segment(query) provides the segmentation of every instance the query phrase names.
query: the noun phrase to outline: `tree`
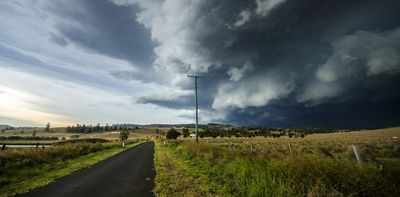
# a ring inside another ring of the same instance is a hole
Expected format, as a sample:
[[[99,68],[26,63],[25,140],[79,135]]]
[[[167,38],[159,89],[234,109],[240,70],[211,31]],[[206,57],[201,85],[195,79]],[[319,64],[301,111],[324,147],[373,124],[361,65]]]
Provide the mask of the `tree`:
[[[34,129],[32,136],[35,137],[37,132],[37,131],[38,130]]]
[[[119,136],[121,141],[127,140],[129,135],[129,132],[127,131],[120,131],[120,136]]]
[[[172,128],[167,132],[166,138],[169,139],[176,139],[182,134],[180,133],[176,130],[177,129]]]
[[[106,125],[104,129],[104,131],[110,131],[110,128],[107,122]]]
[[[47,124],[44,131],[48,132],[49,130],[50,132],[50,123],[47,123]]]
[[[157,138],[160,137],[160,130],[159,129],[155,129],[157,136]]]
[[[95,132],[100,132],[101,130],[100,123],[98,123],[95,128]]]
[[[81,133],[87,133],[86,130],[86,125],[84,123],[81,128]]]
[[[185,138],[189,136],[190,134],[190,133],[188,128],[184,128],[182,131],[183,137]]]

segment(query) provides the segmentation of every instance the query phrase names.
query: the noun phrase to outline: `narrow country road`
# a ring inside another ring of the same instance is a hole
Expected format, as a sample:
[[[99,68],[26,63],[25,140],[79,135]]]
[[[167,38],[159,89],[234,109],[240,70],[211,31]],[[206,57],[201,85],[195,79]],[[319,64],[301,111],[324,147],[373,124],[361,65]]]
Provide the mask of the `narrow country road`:
[[[137,197],[153,196],[152,190],[154,185],[155,172],[153,162],[154,142],[145,142],[102,161],[88,168],[83,169],[64,177],[58,179],[54,182],[46,186],[37,189],[23,195],[21,196],[44,197],[85,197],[89,196],[93,197],[98,196],[105,196],[109,197],[120,196],[139,196]]]

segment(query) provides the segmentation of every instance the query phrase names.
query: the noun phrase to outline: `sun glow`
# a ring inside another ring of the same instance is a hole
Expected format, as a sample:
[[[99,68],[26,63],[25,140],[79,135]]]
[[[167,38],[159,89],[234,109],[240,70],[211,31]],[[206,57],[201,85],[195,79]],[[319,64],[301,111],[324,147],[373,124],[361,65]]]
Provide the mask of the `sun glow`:
[[[43,111],[35,106],[34,103],[40,102],[42,100],[41,98],[21,91],[4,86],[0,86],[0,121],[4,117],[21,120],[27,120],[36,124],[41,125],[47,122],[51,122],[56,125],[64,125],[62,119],[66,119],[62,117],[62,116]]]

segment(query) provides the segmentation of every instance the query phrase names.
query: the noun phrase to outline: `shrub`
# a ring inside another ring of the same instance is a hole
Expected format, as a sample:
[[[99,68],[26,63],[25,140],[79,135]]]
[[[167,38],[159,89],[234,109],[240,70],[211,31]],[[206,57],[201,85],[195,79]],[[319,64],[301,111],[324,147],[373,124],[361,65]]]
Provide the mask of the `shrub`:
[[[184,128],[182,131],[183,135],[184,138],[188,137],[190,134],[190,133],[188,128]]]
[[[120,131],[120,136],[119,136],[121,141],[127,140],[129,135],[129,132],[127,131]]]
[[[172,128],[167,132],[166,138],[167,136],[167,139],[176,139],[182,134],[180,133],[176,130],[177,129]]]

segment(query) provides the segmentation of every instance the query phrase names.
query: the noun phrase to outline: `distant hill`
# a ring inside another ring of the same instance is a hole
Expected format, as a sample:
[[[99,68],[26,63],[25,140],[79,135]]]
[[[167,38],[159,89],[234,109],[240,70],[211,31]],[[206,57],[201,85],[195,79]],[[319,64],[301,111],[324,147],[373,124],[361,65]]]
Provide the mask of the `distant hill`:
[[[179,128],[183,127],[190,128],[194,128],[195,126],[195,124],[147,124],[143,125],[139,124],[126,124],[126,126],[133,128],[137,127],[140,128],[173,128],[171,127]],[[199,123],[199,128],[205,128],[208,126],[206,125],[200,125]]]
[[[195,128],[195,124],[147,124],[143,125],[137,124],[126,124],[126,126],[133,128],[137,127],[142,128],[173,128],[171,127],[178,128]],[[212,123],[208,123],[210,124],[198,124],[199,128],[217,127],[232,127],[232,125],[227,125]]]
[[[10,127],[12,126],[6,125],[0,125],[0,129],[5,129]]]

